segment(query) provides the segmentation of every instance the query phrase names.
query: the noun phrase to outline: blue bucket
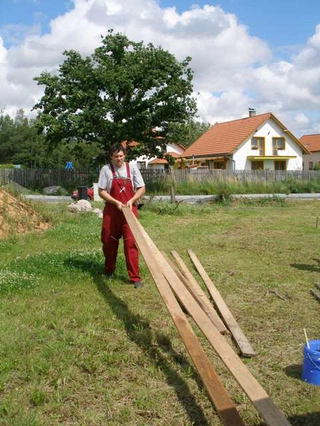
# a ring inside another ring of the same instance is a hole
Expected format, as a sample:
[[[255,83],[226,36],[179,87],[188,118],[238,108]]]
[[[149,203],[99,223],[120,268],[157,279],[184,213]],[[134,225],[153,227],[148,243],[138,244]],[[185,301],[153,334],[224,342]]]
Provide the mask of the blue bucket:
[[[320,386],[320,340],[310,340],[309,343],[309,348],[305,344],[303,349],[304,357],[302,372],[302,379],[307,382],[315,385]]]

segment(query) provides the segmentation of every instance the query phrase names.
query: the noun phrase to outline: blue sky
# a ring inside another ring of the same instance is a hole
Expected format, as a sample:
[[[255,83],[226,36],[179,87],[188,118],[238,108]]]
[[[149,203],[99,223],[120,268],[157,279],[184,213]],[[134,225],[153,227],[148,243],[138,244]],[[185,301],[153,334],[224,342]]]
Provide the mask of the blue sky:
[[[320,133],[320,0],[222,0],[218,1],[150,0],[0,0],[0,107],[13,116],[18,108],[23,108],[30,116],[32,107],[42,95],[43,89],[34,83],[34,78],[44,71],[55,72],[63,61],[62,51],[73,49],[84,55],[90,55],[100,43],[100,37],[110,29],[125,33],[130,40],[160,45],[181,59],[191,55],[194,74],[194,93],[197,98],[199,119],[211,123],[244,117],[248,112],[248,108],[254,107],[258,113],[272,112],[298,137],[303,134]]]
[[[67,0],[0,0],[0,29],[7,26],[10,26],[12,32],[18,32],[20,26],[20,31],[22,32],[26,31],[27,27],[31,27],[38,24],[41,25],[41,32],[45,33],[50,30],[49,26],[50,20],[55,18],[60,15],[65,13],[73,4]],[[8,35],[5,41],[9,45],[11,40]],[[16,26],[15,30],[11,27]]]
[[[240,22],[247,26],[251,35],[263,38],[269,43],[275,47],[303,43],[306,39],[312,35],[315,27],[319,23],[320,7],[320,0],[232,0],[206,1],[160,0],[160,4],[166,7],[170,7],[174,6],[180,11],[186,10],[196,3],[201,6],[208,4],[215,5],[221,5],[226,12],[236,14]],[[287,24],[291,26],[290,30],[286,31],[284,29]]]
[[[304,43],[313,33],[315,26],[319,23],[320,9],[320,0],[230,0],[210,1],[200,0],[196,1],[174,0],[158,0],[160,7],[175,7],[180,13],[190,9],[196,4],[202,7],[206,5],[219,5],[227,12],[235,14],[240,22],[248,27],[250,35],[264,39],[273,47],[277,48]],[[42,27],[42,33],[49,32],[49,21],[71,9],[73,3],[69,0],[0,0],[0,28],[7,25],[31,26],[39,23]],[[288,24],[289,30],[284,29]]]

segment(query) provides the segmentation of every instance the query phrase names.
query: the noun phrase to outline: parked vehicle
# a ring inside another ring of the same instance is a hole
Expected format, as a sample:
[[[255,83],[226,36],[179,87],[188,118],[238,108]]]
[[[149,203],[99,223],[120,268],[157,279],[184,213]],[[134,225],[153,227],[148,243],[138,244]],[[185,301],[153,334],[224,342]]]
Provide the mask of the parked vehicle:
[[[94,189],[93,187],[89,187],[88,189],[87,187],[87,200],[94,200]],[[72,193],[71,198],[76,201],[79,199],[79,190],[77,189]]]

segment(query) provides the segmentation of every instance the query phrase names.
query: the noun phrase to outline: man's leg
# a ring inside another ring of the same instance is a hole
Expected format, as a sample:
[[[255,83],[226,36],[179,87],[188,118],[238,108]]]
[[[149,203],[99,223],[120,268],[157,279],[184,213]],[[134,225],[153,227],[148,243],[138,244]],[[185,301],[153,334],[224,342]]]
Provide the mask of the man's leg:
[[[103,246],[103,251],[105,259],[105,264],[104,269],[106,274],[110,275],[114,272],[116,265],[117,254],[118,252],[119,240],[116,236],[115,228],[114,223],[115,222],[110,214],[104,212],[102,227],[101,235],[101,239]]]
[[[122,233],[124,244],[124,252],[126,260],[126,264],[129,277],[131,282],[135,283],[137,282],[141,282],[141,277],[139,271],[139,254],[138,249],[136,245],[134,237],[127,223],[125,223],[122,229]]]

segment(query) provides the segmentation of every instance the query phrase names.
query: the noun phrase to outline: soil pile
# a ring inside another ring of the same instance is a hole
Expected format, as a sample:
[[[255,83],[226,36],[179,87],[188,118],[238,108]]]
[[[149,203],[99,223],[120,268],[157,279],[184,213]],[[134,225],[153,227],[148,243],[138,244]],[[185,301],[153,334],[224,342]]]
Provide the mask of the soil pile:
[[[35,212],[31,206],[0,188],[0,240],[14,234],[21,234],[32,231],[43,231],[48,228],[49,228],[50,224],[42,220],[42,218]]]

